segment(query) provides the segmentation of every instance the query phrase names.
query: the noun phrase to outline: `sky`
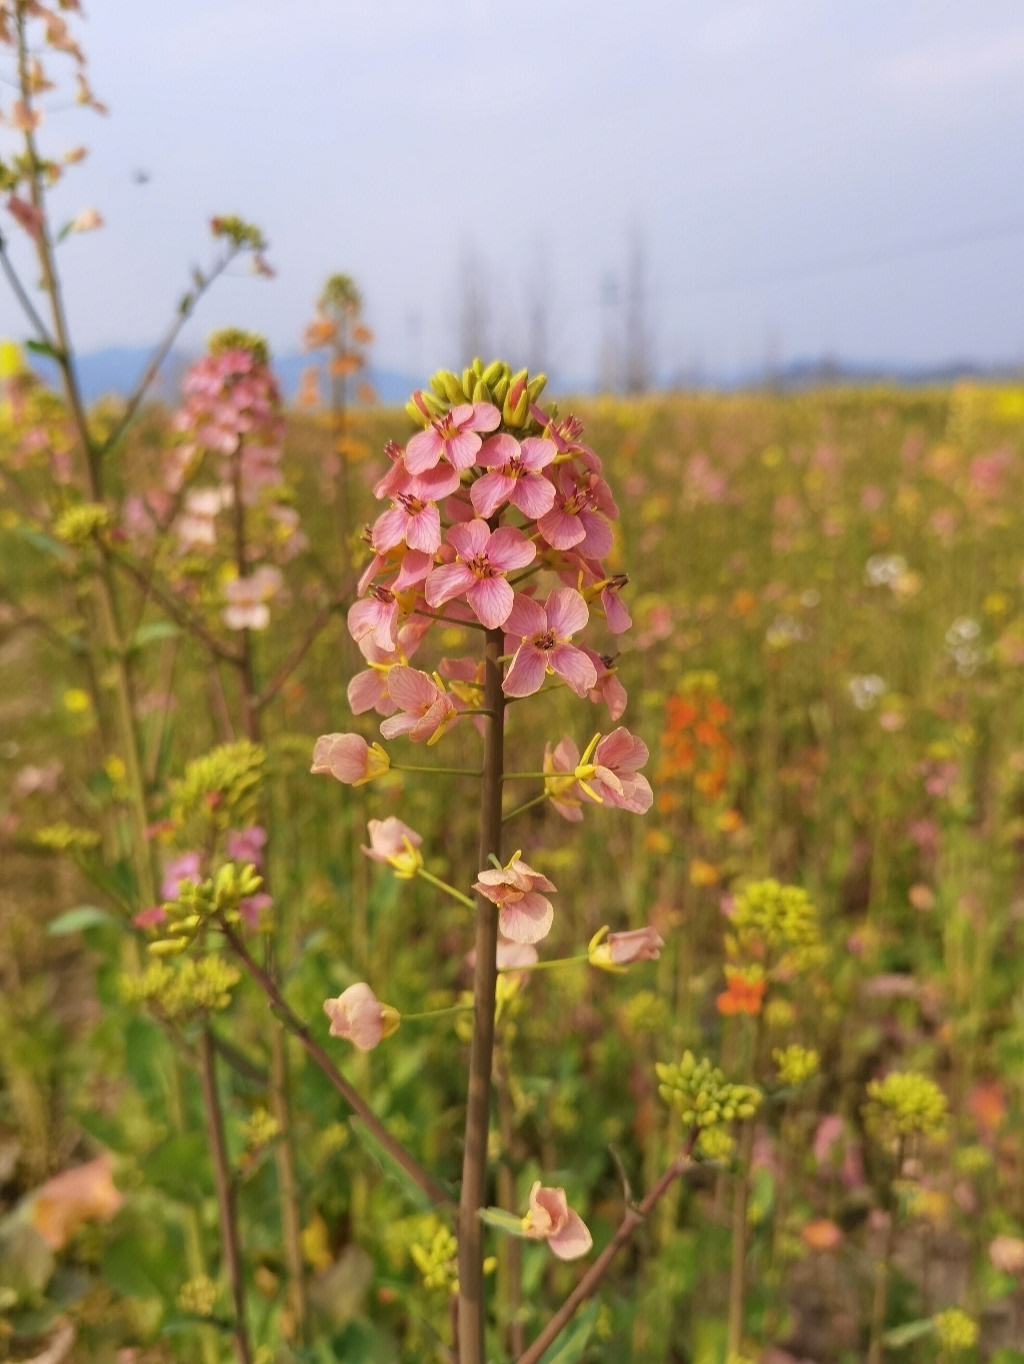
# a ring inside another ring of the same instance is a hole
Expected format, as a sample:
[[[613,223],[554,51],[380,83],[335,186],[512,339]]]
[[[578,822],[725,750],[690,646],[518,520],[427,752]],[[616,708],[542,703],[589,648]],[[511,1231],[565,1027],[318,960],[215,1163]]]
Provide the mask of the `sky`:
[[[105,118],[78,107],[58,90],[38,137],[47,154],[84,141],[91,153],[53,192],[55,222],[96,206],[106,221],[101,231],[69,238],[59,249],[73,334],[79,349],[152,343],[164,330],[193,267],[211,261],[210,215],[236,212],[264,228],[275,279],[254,278],[243,269],[217,284],[182,338],[195,351],[217,326],[236,325],[264,333],[278,354],[296,350],[324,279],[340,271],[357,280],[375,337],[373,363],[415,375],[464,363],[466,299],[476,290],[488,351],[582,381],[613,370],[633,308],[658,376],[730,373],[820,355],[911,365],[1024,362],[1024,7],[1019,0],[713,0],[557,0],[372,0],[176,0],[86,0],[85,21],[74,23]],[[0,280],[0,335],[19,332],[12,294]],[[28,282],[34,274],[22,242],[12,250]],[[11,150],[14,133],[0,127],[0,156]],[[55,57],[50,74],[69,77],[70,62]],[[0,49],[0,71],[9,76],[9,50]]]

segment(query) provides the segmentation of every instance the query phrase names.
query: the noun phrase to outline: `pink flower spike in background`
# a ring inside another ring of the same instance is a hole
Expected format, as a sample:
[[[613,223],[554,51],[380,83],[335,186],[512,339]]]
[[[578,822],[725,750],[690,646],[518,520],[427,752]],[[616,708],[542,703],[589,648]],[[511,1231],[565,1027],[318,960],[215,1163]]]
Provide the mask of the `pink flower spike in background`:
[[[533,944],[547,936],[553,920],[553,908],[550,902],[540,891],[554,892],[556,888],[548,879],[523,862],[518,851],[502,869],[490,868],[481,871],[473,888],[499,907],[499,934],[514,943]]]
[[[398,664],[388,672],[387,684],[389,695],[399,708],[400,713],[384,721],[380,727],[382,736],[387,740],[404,734],[415,742],[436,743],[457,715],[456,707],[438,680],[434,680],[427,673]]]
[[[506,634],[511,637],[515,653],[510,669],[503,683],[503,690],[508,696],[523,697],[539,691],[548,673],[558,675],[578,696],[585,697],[596,684],[597,674],[594,665],[583,650],[571,644],[571,637],[587,625],[589,613],[584,597],[576,589],[564,588],[552,591],[543,607],[531,598],[516,593],[511,613],[505,624]]]
[[[429,605],[436,608],[457,597],[465,596],[479,621],[489,630],[505,624],[513,607],[513,591],[503,575],[509,571],[525,567],[535,559],[536,546],[517,529],[510,526],[502,526],[492,532],[484,520],[475,519],[451,527],[446,538],[458,556],[457,562],[439,566],[430,573],[425,582],[425,596]]]
[[[280,570],[270,565],[263,565],[249,576],[233,578],[225,584],[224,595],[228,603],[223,612],[224,622],[232,629],[244,629],[261,630],[266,629],[270,622],[270,611],[267,603],[279,593],[285,582]]]
[[[371,781],[390,769],[390,759],[381,745],[374,743],[371,747],[360,735],[352,733],[338,733],[321,736],[316,742],[311,770],[315,774],[327,773],[344,784],[360,785]]]
[[[358,1050],[367,1051],[373,1049],[382,1039],[391,1035],[397,1030],[401,1016],[395,1009],[378,1001],[369,985],[360,981],[346,989],[339,997],[326,1000],[323,1007],[331,1022],[329,1035],[350,1041]]]
[[[577,1259],[586,1254],[593,1244],[591,1234],[577,1213],[569,1208],[564,1189],[544,1186],[537,1180],[530,1191],[529,1210],[523,1219],[523,1233],[528,1238],[546,1240],[552,1252],[563,1260]]]
[[[623,971],[634,962],[657,960],[664,945],[661,935],[651,926],[625,932],[609,933],[606,925],[596,933],[588,945],[588,958],[592,966],[611,971]]]

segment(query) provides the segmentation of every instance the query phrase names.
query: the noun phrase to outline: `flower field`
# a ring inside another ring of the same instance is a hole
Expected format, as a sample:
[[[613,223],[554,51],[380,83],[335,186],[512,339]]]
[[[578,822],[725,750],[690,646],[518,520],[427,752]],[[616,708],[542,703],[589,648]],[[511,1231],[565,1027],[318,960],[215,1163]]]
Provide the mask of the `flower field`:
[[[339,427],[326,413],[282,410],[265,353],[235,333],[191,370],[176,410],[144,406],[126,431],[115,402],[90,414],[97,451],[114,435],[100,494],[80,461],[67,408],[12,359],[0,407],[0,661],[0,1359],[42,1358],[64,1336],[68,1360],[449,1361],[466,1236],[450,1205],[464,1176],[466,1088],[477,1038],[474,915],[485,901],[500,933],[481,1205],[482,1322],[487,1360],[751,1362],[1024,1359],[1024,391],[995,385],[559,401],[534,422],[513,406],[445,402],[442,415],[356,407]],[[469,661],[482,632],[497,636],[505,699],[502,857],[482,863],[475,775],[485,761],[485,664]],[[544,1326],[610,1244],[618,1250],[545,1353],[529,1353]],[[535,553],[553,575],[545,601],[526,588]]]

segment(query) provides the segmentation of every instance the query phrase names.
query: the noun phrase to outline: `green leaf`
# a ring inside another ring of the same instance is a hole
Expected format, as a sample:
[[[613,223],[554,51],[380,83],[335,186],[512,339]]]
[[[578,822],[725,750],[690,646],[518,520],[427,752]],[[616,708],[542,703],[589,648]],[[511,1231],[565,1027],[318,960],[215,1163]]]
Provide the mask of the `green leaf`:
[[[600,1304],[596,1301],[592,1301],[578,1313],[572,1325],[559,1338],[542,1357],[541,1364],[575,1364],[581,1357],[588,1343],[598,1315]]]
[[[47,933],[52,936],[64,936],[94,927],[117,923],[119,921],[110,912],[93,905],[84,904],[66,911],[60,914],[47,925]]]
[[[120,1295],[133,1298],[155,1298],[166,1300],[172,1288],[173,1274],[167,1272],[172,1267],[162,1262],[166,1243],[157,1227],[151,1227],[142,1232],[121,1235],[107,1246],[102,1262],[102,1275],[111,1288]],[[181,1277],[179,1266],[176,1274]]]
[[[58,540],[44,532],[19,523],[13,530],[14,535],[34,548],[53,557],[66,562],[74,557],[71,551]]]
[[[361,1121],[354,1119],[349,1124],[350,1131],[386,1175],[399,1185],[410,1203],[421,1210],[428,1210],[433,1206],[433,1202],[425,1192],[398,1163],[377,1142]]]
[[[480,1210],[478,1214],[480,1221],[505,1235],[520,1237],[524,1235],[522,1218],[499,1208],[488,1207]]]
[[[209,1145],[205,1134],[201,1132],[188,1132],[170,1136],[139,1162],[148,1183],[169,1197],[180,1202],[198,1202],[205,1194],[212,1194],[213,1188],[209,1162]]]
[[[134,651],[139,650],[149,644],[176,637],[181,633],[180,627],[170,621],[153,621],[142,625],[137,629],[128,643],[128,651]]]
[[[885,1345],[891,1348],[898,1349],[910,1344],[934,1332],[934,1324],[931,1318],[916,1320],[902,1325],[887,1332],[883,1338]]]
[[[41,341],[37,339],[28,339],[25,343],[26,349],[33,354],[52,359],[59,362],[63,359],[62,352],[48,342]]]

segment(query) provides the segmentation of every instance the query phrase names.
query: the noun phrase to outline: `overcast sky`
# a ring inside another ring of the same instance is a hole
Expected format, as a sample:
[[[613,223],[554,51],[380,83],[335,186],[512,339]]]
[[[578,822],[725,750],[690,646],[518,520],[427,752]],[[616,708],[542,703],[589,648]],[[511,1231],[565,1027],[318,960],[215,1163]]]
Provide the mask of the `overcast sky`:
[[[190,266],[211,258],[206,223],[212,213],[239,213],[264,227],[276,279],[235,278],[218,285],[184,338],[195,349],[215,326],[235,324],[264,332],[277,352],[295,350],[324,277],[338,270],[355,276],[377,337],[374,362],[414,373],[459,362],[467,276],[481,285],[491,343],[525,364],[543,318],[543,362],[564,375],[589,377],[623,321],[634,251],[644,263],[643,313],[660,373],[696,366],[714,372],[828,352],[849,359],[934,363],[953,357],[1002,362],[1024,359],[1024,7],[1019,0],[633,0],[630,5],[582,0],[358,0],[92,0],[79,31],[93,87],[111,114],[54,108],[39,135],[48,154],[84,140],[92,150],[53,195],[58,220],[95,205],[107,226],[61,246],[74,334],[80,349],[156,339],[185,286]],[[18,331],[11,294],[0,282],[0,334]]]

